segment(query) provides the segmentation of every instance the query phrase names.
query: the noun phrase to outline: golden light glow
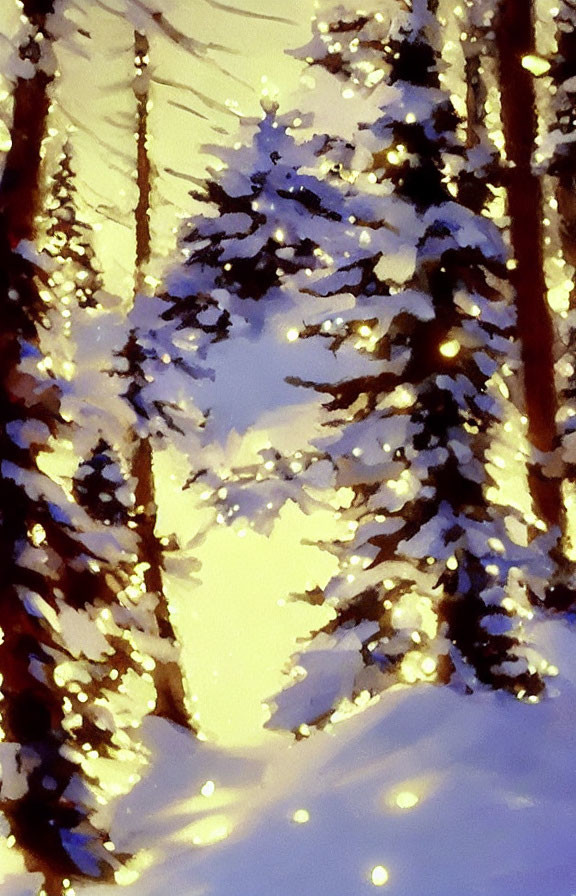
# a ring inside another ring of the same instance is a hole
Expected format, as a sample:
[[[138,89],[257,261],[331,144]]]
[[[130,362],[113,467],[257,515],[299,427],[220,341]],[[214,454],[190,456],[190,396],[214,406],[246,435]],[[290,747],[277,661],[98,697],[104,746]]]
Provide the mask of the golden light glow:
[[[551,64],[545,59],[539,56],[531,54],[523,56],[521,61],[523,68],[527,70],[536,76],[541,76],[550,70]]]
[[[210,845],[223,841],[230,835],[231,829],[231,824],[229,820],[226,816],[220,814],[207,817],[195,822],[177,834],[175,840],[189,842],[195,845]]]
[[[398,807],[402,809],[408,809],[412,808],[418,804],[419,798],[416,794],[410,791],[402,791],[396,795],[395,802]]]
[[[399,386],[395,388],[390,397],[390,404],[395,407],[400,408],[406,408],[412,406],[415,400],[415,395],[411,388],[404,386]]]
[[[432,675],[436,671],[437,665],[436,661],[433,657],[427,656],[429,657],[424,657],[421,664],[422,670],[425,675]]]
[[[403,159],[406,152],[406,148],[403,144],[399,144],[394,148],[387,152],[387,158],[389,162],[393,165],[398,165]]]
[[[123,867],[114,872],[115,882],[120,886],[128,886],[137,881],[139,877],[139,872],[134,869],[130,869],[129,867]]]
[[[0,120],[0,152],[8,153],[11,148],[12,144],[10,133],[8,127],[4,121]]]
[[[262,728],[266,718],[263,702],[286,685],[282,667],[296,648],[296,639],[321,626],[334,616],[334,610],[293,601],[280,605],[277,600],[325,584],[338,568],[337,559],[311,544],[320,537],[329,539],[347,537],[347,520],[333,516],[333,509],[305,514],[290,501],[281,511],[270,535],[260,534],[247,527],[243,538],[238,538],[235,530],[227,525],[211,526],[196,555],[202,566],[202,582],[192,585],[189,580],[167,577],[170,606],[180,611],[177,616],[186,678],[194,682],[195,708],[200,714],[201,733],[224,748],[259,743],[275,736]],[[193,538],[208,525],[214,512],[196,493],[196,506],[190,490],[181,491],[189,472],[187,460],[173,448],[158,452],[155,458],[159,508],[158,531],[161,536],[174,531],[174,519],[179,521],[178,535],[182,544]],[[255,453],[271,447],[269,432],[255,431],[244,438],[241,450]],[[241,630],[248,615],[257,622],[249,638],[236,638],[223,650],[222,633],[230,627]],[[254,570],[266,568],[266,576],[254,576]],[[211,803],[219,798],[218,780]],[[221,595],[218,601],[213,601],[213,594]],[[243,453],[234,463],[242,463]],[[198,800],[208,801],[198,793]]]
[[[38,523],[33,526],[30,535],[30,539],[33,545],[37,547],[41,545],[45,541],[46,537],[46,533],[42,525]]]
[[[305,809],[297,809],[293,814],[292,819],[295,823],[300,824],[304,824],[308,822],[310,818],[309,812]]]
[[[455,339],[450,339],[441,344],[439,350],[441,355],[447,358],[453,358],[457,356],[460,351],[461,347],[460,343]]]
[[[371,881],[374,886],[384,886],[389,880],[389,872],[385,867],[381,865],[377,865],[372,869],[371,874]]]
[[[208,780],[202,787],[200,791],[204,797],[210,797],[214,794],[215,790],[215,785],[212,780]]]
[[[289,342],[293,342],[297,341],[299,337],[299,333],[298,329],[294,328],[290,328],[286,333],[286,338]]]

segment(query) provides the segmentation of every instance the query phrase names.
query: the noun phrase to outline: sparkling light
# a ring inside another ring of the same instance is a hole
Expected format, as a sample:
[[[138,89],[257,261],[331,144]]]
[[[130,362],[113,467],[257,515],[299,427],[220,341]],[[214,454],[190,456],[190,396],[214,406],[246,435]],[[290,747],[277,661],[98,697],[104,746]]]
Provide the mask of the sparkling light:
[[[412,808],[417,805],[419,801],[419,797],[414,793],[410,791],[402,791],[397,794],[395,801],[397,806],[402,809],[408,809]]]
[[[38,523],[33,526],[30,534],[30,538],[34,546],[38,547],[43,543],[46,537],[46,533],[42,525]]]
[[[440,345],[440,349],[439,347],[440,354],[447,358],[453,358],[457,356],[460,350],[461,346],[457,339],[452,339],[446,341]]]
[[[215,786],[214,781],[208,779],[202,787],[200,791],[202,795],[206,797],[210,797],[214,794],[215,790]]]
[[[551,66],[547,60],[539,56],[531,54],[523,56],[521,61],[523,67],[534,75],[539,76],[548,72]]]
[[[120,886],[127,886],[137,881],[139,877],[139,873],[136,870],[123,867],[114,872],[114,876],[116,883]]]
[[[371,876],[371,881],[374,886],[384,886],[388,882],[389,878],[389,874],[386,868],[381,865],[377,865],[372,869]]]
[[[432,675],[436,670],[437,665],[436,660],[432,657],[426,657],[422,660],[421,667],[423,672],[427,675]]]
[[[304,824],[308,822],[310,818],[309,812],[305,809],[297,809],[293,814],[292,819],[295,823],[300,824]]]

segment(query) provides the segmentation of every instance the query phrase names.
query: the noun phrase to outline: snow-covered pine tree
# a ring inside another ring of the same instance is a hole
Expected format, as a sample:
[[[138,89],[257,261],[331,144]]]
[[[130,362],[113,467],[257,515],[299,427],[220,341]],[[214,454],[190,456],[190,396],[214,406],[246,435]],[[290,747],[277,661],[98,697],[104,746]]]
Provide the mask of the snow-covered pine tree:
[[[73,146],[68,138],[59,154],[55,171],[50,175],[48,180],[49,200],[46,210],[49,215],[40,237],[45,252],[55,259],[59,276],[48,284],[53,292],[61,293],[60,301],[67,299],[64,304],[77,303],[80,308],[98,308],[98,293],[102,288],[102,276],[98,269],[93,245],[91,228],[80,218],[77,207],[78,201],[73,162]]]
[[[2,518],[0,603],[3,755],[2,809],[30,870],[43,872],[48,896],[60,896],[63,878],[82,876],[110,878],[117,863],[103,845],[107,835],[91,826],[91,797],[82,783],[78,759],[67,750],[68,733],[65,694],[54,679],[58,664],[75,657],[66,648],[59,616],[65,605],[73,606],[93,577],[86,551],[69,520],[65,498],[37,468],[37,455],[60,425],[58,386],[48,374],[38,349],[37,321],[43,317],[42,302],[37,289],[35,266],[26,258],[26,242],[35,236],[35,216],[39,208],[41,143],[47,119],[53,70],[50,21],[59,11],[53,0],[23,0],[24,34],[18,53],[21,65],[14,82],[11,143],[0,182],[0,300],[3,321],[0,358],[0,434],[2,465],[0,476],[0,513]]]
[[[98,758],[118,756],[118,750],[138,750],[137,726],[151,708],[162,714],[151,674],[167,655],[158,630],[154,602],[147,599],[142,581],[144,570],[138,559],[133,487],[115,450],[105,442],[97,426],[106,425],[107,432],[121,437],[129,416],[121,399],[114,393],[115,380],[93,366],[98,359],[104,366],[112,361],[111,355],[89,348],[86,343],[113,343],[118,340],[119,320],[116,312],[101,307],[100,299],[111,300],[103,290],[89,227],[78,216],[72,145],[68,139],[56,160],[56,174],[47,176],[44,189],[48,192],[47,217],[37,215],[36,252],[31,257],[37,266],[38,293],[44,304],[39,335],[44,362],[49,371],[66,379],[66,419],[75,420],[67,434],[73,441],[77,456],[85,456],[72,480],[72,495],[85,514],[77,513],[73,523],[82,533],[88,564],[107,578],[108,586],[85,587],[82,608],[94,622],[101,647],[106,640],[108,657],[89,654],[80,662],[57,673],[61,682],[76,674],[92,704],[99,706],[97,725],[80,711],[83,721],[68,733],[87,753],[82,766],[92,768],[97,779]],[[55,165],[50,152],[45,153],[45,168]],[[89,399],[82,391],[88,382],[92,391]],[[124,695],[132,691],[130,708]],[[106,793],[105,780],[100,787]]]
[[[494,195],[503,198],[501,154],[494,141],[499,132],[496,100],[497,92],[497,62],[491,53],[491,33],[495,10],[494,3],[483,1],[465,6],[462,16],[458,18],[458,26],[461,30],[460,38],[464,57],[465,103],[465,124],[467,152],[466,161],[458,175],[458,200],[477,213],[485,212]],[[493,217],[503,217],[497,215],[491,210]]]
[[[244,515],[241,486],[220,480],[220,473],[198,465],[199,447],[224,433],[227,424],[213,410],[229,387],[228,336],[234,327],[233,350],[238,363],[238,345],[247,358],[255,339],[284,344],[292,322],[299,323],[297,300],[304,300],[297,290],[308,286],[316,268],[325,266],[327,255],[320,251],[308,217],[325,229],[343,228],[340,196],[335,209],[324,201],[324,193],[315,193],[316,181],[298,173],[299,166],[313,166],[325,139],[320,137],[304,147],[298,147],[289,131],[294,115],[278,121],[275,104],[269,103],[257,127],[253,121],[242,125],[250,132],[248,146],[238,143],[234,149],[209,148],[221,158],[217,167],[210,170],[204,186],[192,196],[204,204],[205,211],[189,221],[180,239],[180,250],[186,260],[167,275],[166,289],[153,300],[138,296],[132,316],[138,337],[133,350],[139,352],[140,374],[133,382],[130,398],[137,412],[148,419],[150,431],[157,436],[180,434],[191,461],[191,482],[200,477],[214,488],[214,501],[229,519]],[[275,465],[267,448],[257,462]],[[292,275],[291,293],[282,288],[287,276]],[[219,501],[216,493],[224,487],[227,495]],[[248,470],[238,471],[238,480],[249,476]],[[249,407],[259,398],[245,396]],[[286,497],[278,497],[280,506]]]
[[[201,477],[205,487],[212,488],[219,521],[244,519],[267,530],[288,497],[310,508],[318,498],[318,488],[329,473],[329,465],[320,463],[323,453],[303,444],[290,453],[266,442],[249,465],[229,471],[198,461],[198,446],[225,441],[232,428],[242,433],[265,412],[305,400],[319,407],[320,398],[310,400],[283,383],[283,378],[296,368],[312,377],[335,374],[333,354],[317,352],[314,344],[297,338],[305,320],[323,322],[326,337],[329,312],[348,314],[355,301],[351,292],[384,255],[391,258],[400,244],[398,233],[405,221],[403,203],[390,203],[386,220],[382,220],[383,198],[355,192],[353,185],[337,177],[332,184],[318,172],[318,159],[330,144],[323,134],[298,143],[298,115],[278,116],[272,103],[259,123],[244,122],[249,138],[231,150],[217,149],[221,170],[212,170],[203,190],[194,196],[204,202],[206,211],[191,220],[180,244],[187,261],[168,275],[166,291],[153,302],[143,297],[136,302],[134,316],[138,337],[134,348],[142,354],[139,386],[130,397],[137,411],[148,418],[151,431],[159,435],[180,431],[182,448],[191,455],[191,480]],[[258,365],[260,358],[268,364],[269,376],[263,382]],[[243,383],[243,394],[236,405],[229,401]],[[321,279],[323,292],[314,285]]]
[[[352,159],[356,145],[355,135],[361,122],[375,120],[386,90],[381,60],[381,52],[388,35],[394,6],[371,0],[360,9],[324,2],[317,5],[317,12],[312,21],[312,39],[302,47],[287,52],[307,64],[301,77],[301,92],[300,103],[310,121],[309,133],[325,132],[330,134],[330,143],[324,148],[321,172],[327,174],[340,172],[346,176],[348,172],[364,165],[362,160]]]
[[[102,295],[102,278],[97,266],[90,228],[79,217],[77,207],[77,194],[73,164],[73,146],[68,140],[54,159],[50,151],[44,153],[43,191],[47,196],[42,214],[38,214],[38,223],[34,249],[29,246],[29,256],[37,268],[38,293],[43,302],[43,313],[39,321],[40,350],[50,359],[51,371],[58,378],[70,381],[74,376],[77,358],[78,327],[86,327],[85,310],[101,309],[99,299]],[[42,149],[47,150],[46,140]]]
[[[86,768],[97,778],[99,773],[99,759],[107,756],[113,759],[122,751],[123,757],[137,759],[139,745],[136,730],[144,715],[162,714],[154,672],[172,650],[164,642],[157,619],[157,601],[155,595],[148,592],[144,578],[145,568],[138,561],[138,538],[134,516],[135,495],[132,482],[117,451],[101,437],[92,453],[77,469],[72,482],[72,495],[87,517],[81,517],[83,542],[92,553],[92,568],[105,577],[109,589],[84,589],[82,609],[96,622],[102,648],[105,642],[110,659],[109,664],[94,652],[87,653],[79,670],[83,690],[98,709],[96,719],[98,733],[90,732],[86,724],[72,733],[87,754]],[[106,791],[105,768],[101,788]]]
[[[344,88],[359,93],[363,91],[370,92],[385,77],[381,65],[382,44],[387,38],[391,20],[390,6],[382,8],[382,4],[370,3],[363,9],[352,9],[341,4],[337,6],[321,6],[316,16],[312,21],[312,38],[306,45],[288,54],[306,62],[314,72],[321,67],[339,80]]]
[[[101,436],[90,457],[78,468],[73,479],[73,495],[78,504],[82,507],[95,519],[107,525],[126,525],[129,519],[130,497],[126,494],[127,488],[126,477],[121,467],[120,459],[117,453],[105,439]]]
[[[360,650],[371,670],[352,674],[352,691],[373,690],[394,679],[374,673],[375,666],[407,680],[450,679],[455,668],[470,687],[476,680],[535,699],[543,682],[523,641],[522,622],[531,612],[526,593],[526,580],[545,560],[518,512],[492,502],[494,484],[485,464],[493,426],[505,422],[510,409],[507,377],[519,368],[513,299],[506,264],[508,254],[500,232],[489,219],[457,202],[458,176],[469,160],[465,146],[456,137],[457,119],[448,94],[441,86],[438,24],[435,17],[436,3],[416,0],[399,12],[381,55],[388,95],[381,117],[358,137],[371,152],[372,168],[356,180],[414,207],[418,225],[401,230],[405,244],[395,261],[387,259],[362,278],[356,297],[353,326],[343,322],[340,332],[305,326],[298,337],[323,341],[341,360],[340,377],[330,382],[302,383],[327,396],[325,424],[337,432],[317,444],[335,465],[337,484],[353,489],[354,497],[346,516],[354,533],[349,542],[334,546],[342,572],[328,584],[324,595],[337,615],[299,659],[299,666],[316,668],[316,655],[327,647]],[[331,709],[314,698],[299,722],[308,722]],[[288,718],[291,694],[278,699],[280,724]],[[353,355],[363,358],[363,375],[351,377],[348,371]],[[358,339],[358,333],[377,337],[370,347]],[[304,695],[314,686],[303,681]]]

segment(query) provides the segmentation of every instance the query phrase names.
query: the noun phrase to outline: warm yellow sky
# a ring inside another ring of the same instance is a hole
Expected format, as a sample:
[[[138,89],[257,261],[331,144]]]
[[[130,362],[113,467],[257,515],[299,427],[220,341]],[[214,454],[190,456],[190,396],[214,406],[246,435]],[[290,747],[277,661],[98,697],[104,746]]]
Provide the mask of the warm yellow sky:
[[[78,0],[66,15],[73,23],[92,35],[88,40],[74,29],[59,43],[58,58],[62,76],[56,88],[56,129],[73,125],[82,197],[89,208],[98,212],[93,222],[103,226],[97,244],[109,290],[125,292],[131,288],[134,231],[132,211],[136,203],[136,187],[133,179],[135,108],[130,86],[133,75],[133,27],[146,27],[150,43],[150,71],[152,75],[150,120],[150,151],[156,170],[152,200],[153,254],[163,256],[173,248],[173,229],[194,209],[188,193],[195,185],[188,178],[201,177],[210,158],[201,151],[202,144],[234,140],[239,115],[258,116],[262,89],[273,88],[289,109],[289,93],[297,88],[301,65],[285,54],[284,49],[299,46],[307,41],[314,0],[232,0],[228,3],[206,0],[161,0],[147,5],[160,8],[169,27],[159,28],[142,9],[145,0]],[[176,31],[193,39],[192,45],[182,46],[174,39]],[[265,15],[280,17],[290,21],[266,21]],[[250,10],[256,17],[236,13],[240,9]]]
[[[262,90],[274,90],[290,109],[289,93],[297,88],[301,65],[283,53],[284,48],[299,46],[308,39],[312,0],[279,4],[273,0],[251,0],[252,11],[298,19],[297,25],[240,16],[211,5],[214,0],[163,0],[162,10],[171,26],[199,42],[227,45],[234,53],[210,51],[208,60],[195,58],[196,46],[184,50],[160,31],[138,7],[138,0],[80,0],[69,12],[75,26],[59,44],[58,57],[61,77],[57,84],[52,125],[61,143],[63,130],[71,125],[80,196],[87,219],[98,226],[97,250],[108,288],[130,300],[133,282],[135,182],[134,99],[132,92],[134,26],[146,27],[149,33],[152,106],[150,110],[151,156],[157,173],[153,185],[153,237],[158,273],[163,259],[174,247],[174,229],[193,207],[187,191],[194,185],[187,178],[201,177],[209,159],[200,148],[206,142],[234,142],[239,114],[259,117]],[[266,717],[261,703],[284,685],[283,670],[299,639],[324,623],[330,610],[287,601],[290,593],[324,585],[337,566],[334,556],[301,542],[346,535],[332,510],[306,517],[292,504],[285,507],[270,538],[247,529],[243,535],[222,525],[212,530],[194,552],[202,565],[196,581],[170,576],[167,585],[183,647],[183,661],[201,728],[212,739],[229,746],[255,744],[265,735],[261,727]],[[176,532],[182,545],[195,537],[206,521],[191,490],[181,491],[189,472],[183,457],[172,450],[156,453],[160,535]],[[65,476],[73,470],[77,459],[59,454],[46,460]],[[262,425],[256,422],[249,437],[262,439]],[[78,26],[92,35],[90,39],[78,35]]]

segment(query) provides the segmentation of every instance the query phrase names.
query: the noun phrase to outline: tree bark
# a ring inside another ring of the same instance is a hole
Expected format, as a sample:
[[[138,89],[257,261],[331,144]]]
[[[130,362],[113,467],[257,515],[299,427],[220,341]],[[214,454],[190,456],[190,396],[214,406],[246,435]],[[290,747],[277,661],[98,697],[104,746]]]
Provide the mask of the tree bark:
[[[23,344],[38,346],[36,321],[42,317],[42,302],[36,288],[33,265],[16,250],[21,241],[35,237],[35,217],[40,207],[41,148],[50,104],[49,89],[54,77],[42,68],[43,59],[50,54],[49,15],[55,12],[56,2],[25,1],[22,9],[30,24],[29,38],[18,50],[21,59],[30,61],[35,69],[31,77],[17,79],[14,89],[11,142],[0,181],[0,312],[2,320],[0,339],[0,455],[3,466],[0,482],[0,605],[2,696],[1,709],[5,743],[14,745],[16,766],[26,775],[26,792],[20,796],[3,793],[2,808],[29,871],[42,872],[47,896],[61,896],[63,878],[79,876],[79,867],[64,845],[67,834],[72,841],[79,823],[91,842],[105,839],[87,821],[90,810],[65,793],[80,770],[78,764],[61,752],[68,739],[62,693],[52,678],[61,651],[49,622],[26,605],[24,595],[39,596],[55,610],[54,595],[65,580],[67,565],[78,558],[78,546],[53,517],[45,497],[35,498],[27,492],[26,481],[39,475],[36,460],[40,444],[22,445],[11,434],[23,424],[39,422],[55,433],[59,420],[59,393],[55,385],[40,382],[21,370]],[[46,570],[29,562],[29,552],[37,544],[40,556],[46,543]],[[34,529],[42,533],[40,543],[33,540]]]
[[[139,546],[139,561],[145,564],[144,579],[146,590],[157,596],[156,614],[160,638],[167,640],[177,650],[177,641],[163,584],[163,550],[155,531],[157,519],[152,449],[149,438],[137,436],[131,462],[131,472],[136,482],[135,499],[137,510],[135,520]],[[136,75],[134,83],[137,121],[137,176],[138,198],[136,209],[135,293],[145,289],[145,267],[151,256],[150,209],[152,167],[148,150],[148,105],[149,101],[148,70],[149,43],[146,35],[136,30],[134,34],[134,46]],[[168,662],[158,661],[153,674],[157,695],[155,714],[167,718],[184,727],[191,728],[189,713],[186,707],[184,682],[179,664],[176,660]]]
[[[150,230],[150,206],[152,170],[148,150],[148,106],[149,98],[148,75],[148,65],[149,43],[146,35],[136,30],[134,34],[134,47],[136,75],[134,85],[137,109],[137,129],[136,133],[137,151],[137,177],[138,199],[135,211],[136,223],[136,278],[135,288],[137,292],[142,290],[144,286],[145,267],[150,258],[151,235]]]
[[[543,259],[542,187],[539,177],[533,172],[532,159],[537,131],[535,92],[531,73],[522,66],[522,57],[535,52],[532,0],[501,0],[496,19],[496,46],[498,54],[503,125],[509,168],[507,173],[509,213],[511,220],[511,237],[516,263],[515,269],[511,271],[511,281],[516,290],[518,329],[521,342],[528,423],[528,436],[533,446],[544,455],[549,454],[557,447],[557,434],[555,418],[557,402],[554,380],[554,334],[548,305]],[[545,474],[541,463],[534,463],[529,470],[529,484],[536,512],[549,526],[560,525],[563,517],[560,479]]]

